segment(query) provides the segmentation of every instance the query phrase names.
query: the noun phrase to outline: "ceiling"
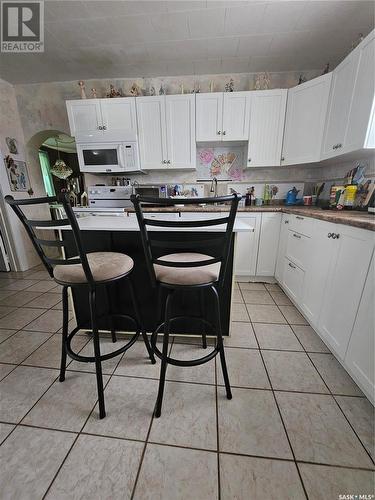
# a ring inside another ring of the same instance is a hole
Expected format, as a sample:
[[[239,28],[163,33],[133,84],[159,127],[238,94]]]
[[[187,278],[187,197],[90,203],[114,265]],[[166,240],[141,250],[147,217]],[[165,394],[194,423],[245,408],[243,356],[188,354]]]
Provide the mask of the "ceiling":
[[[174,76],[183,75],[320,69],[329,61],[332,69],[349,51],[353,40],[357,39],[359,33],[367,34],[374,27],[374,3],[370,1],[330,1],[216,1],[212,0],[180,1],[66,1],[45,0],[45,52],[41,54],[0,54],[0,77],[12,83],[27,83],[101,78]]]

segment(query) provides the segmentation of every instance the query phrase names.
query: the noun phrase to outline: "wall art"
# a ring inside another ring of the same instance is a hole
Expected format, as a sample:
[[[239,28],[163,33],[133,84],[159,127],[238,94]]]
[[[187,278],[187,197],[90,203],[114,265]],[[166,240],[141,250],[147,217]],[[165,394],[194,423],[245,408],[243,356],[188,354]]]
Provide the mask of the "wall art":
[[[30,187],[30,181],[25,161],[15,160],[10,156],[8,155],[5,159],[6,168],[10,186],[11,191],[24,192],[29,192],[31,188]]]
[[[14,154],[18,154],[18,147],[17,142],[15,138],[7,137],[6,138],[6,143],[8,147],[9,153]]]

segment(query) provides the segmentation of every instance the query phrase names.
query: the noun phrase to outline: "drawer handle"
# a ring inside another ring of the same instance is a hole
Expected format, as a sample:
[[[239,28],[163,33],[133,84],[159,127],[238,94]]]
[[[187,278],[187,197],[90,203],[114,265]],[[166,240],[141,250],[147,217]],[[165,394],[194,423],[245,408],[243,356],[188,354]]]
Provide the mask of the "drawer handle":
[[[289,262],[289,267],[293,268],[291,269],[296,269],[296,265],[295,267],[292,263]]]
[[[301,236],[296,234],[297,233],[293,233],[293,236],[296,238],[301,239]]]
[[[337,239],[341,236],[340,235],[339,233],[331,233],[332,239]]]
[[[285,224],[289,224],[289,220],[285,220],[284,223]]]
[[[295,217],[300,220],[304,220],[304,217],[298,216]]]

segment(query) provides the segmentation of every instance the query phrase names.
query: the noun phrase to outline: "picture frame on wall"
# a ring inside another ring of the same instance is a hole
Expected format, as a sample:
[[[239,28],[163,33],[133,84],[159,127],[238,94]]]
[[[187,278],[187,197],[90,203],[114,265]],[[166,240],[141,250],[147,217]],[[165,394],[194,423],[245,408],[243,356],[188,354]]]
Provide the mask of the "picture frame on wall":
[[[8,178],[11,191],[16,192],[30,192],[31,188],[30,183],[26,162],[19,160],[15,160],[8,155],[5,161]]]

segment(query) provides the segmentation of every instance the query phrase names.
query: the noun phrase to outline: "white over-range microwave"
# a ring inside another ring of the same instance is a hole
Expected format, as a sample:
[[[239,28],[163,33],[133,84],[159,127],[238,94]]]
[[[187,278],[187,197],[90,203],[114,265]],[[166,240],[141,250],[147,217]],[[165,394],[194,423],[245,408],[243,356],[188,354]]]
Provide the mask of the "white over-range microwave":
[[[134,141],[121,142],[81,143],[76,144],[79,164],[81,172],[90,173],[118,173],[140,171],[138,148],[138,144]]]

